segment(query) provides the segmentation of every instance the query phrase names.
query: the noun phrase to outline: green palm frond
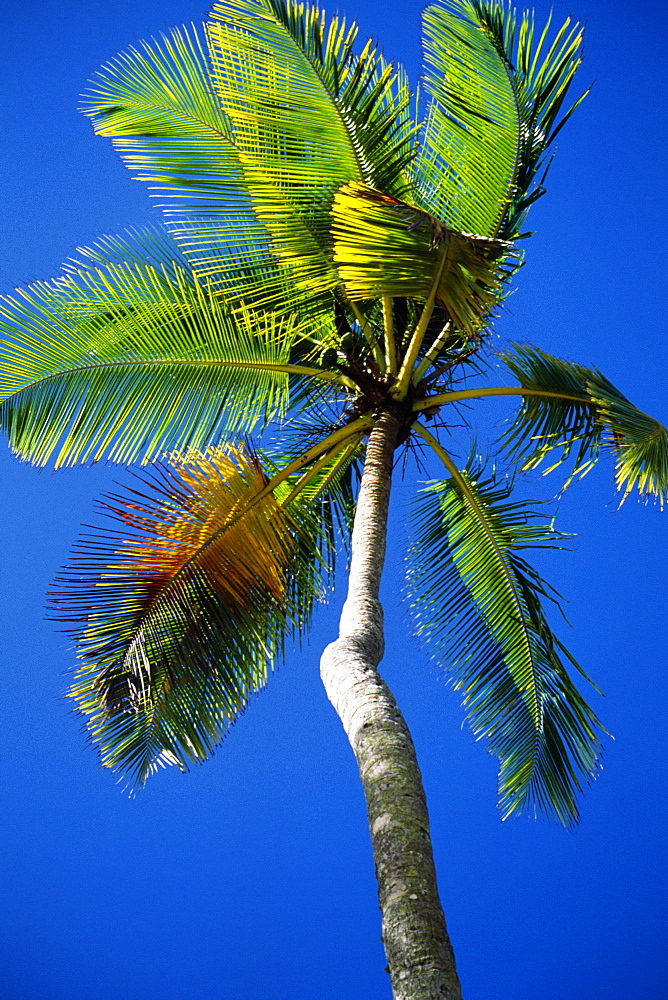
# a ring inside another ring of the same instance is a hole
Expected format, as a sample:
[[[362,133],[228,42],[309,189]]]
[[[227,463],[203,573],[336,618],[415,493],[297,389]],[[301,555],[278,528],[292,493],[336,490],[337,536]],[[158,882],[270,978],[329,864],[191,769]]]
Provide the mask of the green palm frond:
[[[231,136],[231,124],[221,107],[212,84],[208,51],[194,28],[180,29],[117,56],[97,73],[82,100],[82,110],[92,121],[96,133],[111,138],[114,146],[128,167],[151,186],[153,195],[159,197],[166,222],[201,277],[227,289],[234,273],[251,285],[276,279],[274,261],[269,249],[269,234],[253,211],[244,172]]]
[[[513,459],[522,462],[525,469],[536,468],[547,458],[554,462],[548,472],[575,453],[574,467],[566,485],[577,475],[583,475],[594,465],[602,450],[612,452],[616,459],[616,484],[625,496],[635,488],[642,495],[654,496],[662,505],[668,498],[668,432],[659,422],[638,409],[598,371],[556,358],[530,345],[516,345],[500,358],[527,391],[514,423],[503,436],[503,445]]]
[[[543,812],[568,825],[578,820],[577,793],[598,772],[601,726],[568,675],[564,661],[578,665],[551,631],[541,601],[559,597],[519,553],[526,549],[560,547],[562,536],[526,502],[510,502],[512,483],[480,478],[483,470],[472,465],[455,477],[430,484],[415,504],[407,592],[416,633],[438,665],[448,672],[462,699],[474,733],[500,761],[499,787],[502,818],[527,809]]]
[[[241,150],[283,191],[288,191],[295,204],[304,203],[309,216],[324,218],[316,196],[349,179],[359,179],[399,197],[409,183],[406,168],[414,156],[413,137],[417,128],[411,113],[411,95],[403,67],[387,63],[372,40],[367,40],[358,55],[353,49],[358,35],[358,26],[334,15],[328,22],[324,9],[290,0],[224,0],[213,5],[208,28],[214,71],[214,82],[223,106],[234,124],[234,134]]]
[[[445,309],[457,328],[469,335],[479,333],[500,298],[505,269],[500,260],[507,252],[507,245],[496,240],[470,236],[448,229],[429,214],[359,183],[349,183],[336,192],[332,209],[332,232],[334,240],[334,259],[347,294],[353,300],[401,296],[427,299],[436,283],[436,302]]]
[[[140,785],[160,767],[175,763],[184,769],[209,757],[254,694],[265,684],[289,634],[303,630],[333,566],[334,550],[327,529],[320,520],[319,503],[345,496],[345,463],[336,462],[310,482],[310,494],[293,498],[287,513],[267,489],[268,476],[258,458],[240,449],[216,450],[137,477],[138,485],[102,504],[113,526],[79,541],[70,566],[61,573],[51,604],[51,618],[65,622],[78,643],[80,664],[70,690],[105,767],[121,770],[133,785]],[[280,490],[289,501],[290,482],[283,482]]]
[[[488,237],[496,236],[514,184],[519,145],[519,114],[507,65],[480,22],[470,0],[445,0],[427,7],[423,15],[425,74],[425,88],[431,98],[417,168],[417,180],[423,204],[455,229]]]
[[[104,456],[118,462],[151,461],[169,451],[181,451],[248,434],[260,422],[281,416],[288,406],[288,360],[298,333],[296,320],[229,310],[176,262],[169,265],[109,263],[105,268],[95,267],[95,251],[90,264],[53,281],[37,284],[0,302],[0,327],[7,338],[2,346],[0,422],[17,454],[39,465],[54,459],[57,466],[96,460]]]
[[[92,119],[96,133],[114,138],[120,135],[171,138],[176,144],[186,142],[181,151],[194,155],[199,144],[206,153],[207,144],[229,136],[230,123],[216,98],[211,85],[207,52],[194,26],[189,28],[173,29],[170,34],[120,54],[103,66],[93,79],[82,101],[82,111]],[[184,176],[194,179],[197,174],[195,157]],[[207,168],[202,175],[202,181],[210,177],[211,171]],[[188,165],[184,159],[181,171]]]
[[[508,0],[443,0],[424,11],[426,89],[431,98],[417,168],[417,182],[423,202],[450,225],[461,230],[511,240],[518,237],[529,206],[544,192],[543,184],[548,165],[546,158],[557,134],[582,98],[561,114],[570,85],[581,62],[582,28],[567,19],[549,42],[550,17],[543,31],[537,32],[533,13],[526,11],[519,16]]]
[[[271,248],[271,236],[253,208],[248,179],[233,139],[231,122],[225,114],[213,86],[208,53],[196,30],[183,28],[119,55],[97,73],[82,101],[82,109],[92,120],[96,133],[108,137],[130,170],[151,186],[152,192],[160,201],[167,226],[201,281],[237,300],[244,297],[291,306],[301,297],[295,277],[284,261],[279,268]],[[337,279],[311,234],[285,201],[282,210],[291,222],[293,239],[320,274],[331,275],[327,288]]]
[[[208,31],[214,82],[221,103],[233,124],[233,141],[238,149],[254,210],[271,235],[271,251],[289,273],[292,293],[327,293],[339,283],[332,264],[328,209],[334,189],[347,180],[376,176],[392,188],[406,188],[405,167],[412,154],[409,126],[409,92],[403,73],[395,73],[368,43],[358,58],[352,51],[358,29],[334,17],[328,25],[323,11],[287,0],[238,0],[214,5]],[[265,283],[260,295],[242,286],[238,293],[262,306],[279,306],[286,297],[285,291],[276,291]]]
[[[302,214],[315,230],[322,219],[321,203],[339,183],[361,176],[360,166],[349,134],[317,69],[275,14],[271,5],[260,0],[235,0],[214,6],[212,14],[216,19],[207,26],[213,69],[212,79],[221,104],[232,123],[234,140],[245,166],[257,174],[256,185],[266,178],[268,199],[272,190],[278,192]],[[320,25],[316,11],[303,12],[313,25]]]
[[[518,107],[520,126],[518,160],[512,197],[499,227],[498,236],[511,240],[522,236],[521,230],[528,210],[533,203],[545,193],[544,183],[551,161],[550,150],[558,134],[586,95],[587,90],[563,111],[570,87],[582,61],[583,26],[566,18],[550,40],[551,12],[542,31],[536,28],[534,11],[524,9],[518,17],[516,10],[508,0],[471,0],[471,5],[480,23],[488,33],[500,54],[507,64]]]
[[[293,3],[251,1],[216,5],[208,29],[209,52],[193,30],[182,29],[117,57],[99,72],[83,102],[98,134],[110,136],[127,165],[156,190],[170,228],[198,275],[233,297],[264,306],[294,306],[306,292],[328,292],[338,281],[327,250],[328,197],[338,183],[353,177],[370,177],[393,192],[405,190],[415,128],[410,112],[410,95],[404,72],[389,65],[369,42],[358,58],[352,51],[358,28],[334,18],[328,26],[323,12]]]

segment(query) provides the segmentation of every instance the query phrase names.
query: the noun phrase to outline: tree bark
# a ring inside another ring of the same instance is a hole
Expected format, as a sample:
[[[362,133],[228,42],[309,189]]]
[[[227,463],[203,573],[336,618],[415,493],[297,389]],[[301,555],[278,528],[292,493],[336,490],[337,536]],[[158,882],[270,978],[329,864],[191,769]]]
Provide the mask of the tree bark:
[[[425,796],[411,735],[392,695],[376,669],[384,650],[383,611],[378,597],[385,552],[387,522],[393,459],[399,426],[397,419],[389,412],[382,415],[370,434],[354,525],[348,595],[341,615],[339,638],[325,649],[321,662],[321,675],[328,697],[340,717],[358,763],[366,800],[382,917],[382,935],[395,1000],[461,1000],[461,990],[437,888]]]

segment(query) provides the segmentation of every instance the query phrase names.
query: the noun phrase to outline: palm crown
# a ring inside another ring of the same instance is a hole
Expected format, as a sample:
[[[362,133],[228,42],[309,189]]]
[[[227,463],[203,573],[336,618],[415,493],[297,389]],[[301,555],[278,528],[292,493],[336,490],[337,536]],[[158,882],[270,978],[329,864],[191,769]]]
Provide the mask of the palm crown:
[[[80,663],[71,690],[104,762],[140,784],[160,765],[205,760],[266,678],[290,635],[302,632],[335,567],[336,547],[350,534],[366,439],[384,415],[393,421],[393,447],[429,449],[445,471],[414,500],[407,586],[415,630],[460,691],[474,731],[499,759],[502,815],[531,805],[569,823],[577,816],[576,791],[596,772],[602,729],[565,668],[578,666],[548,625],[543,603],[559,599],[525,559],[525,550],[561,544],[549,517],[512,495],[513,479],[488,472],[473,458],[463,468],[441,441],[461,402],[489,396],[514,396],[520,407],[499,444],[511,468],[528,469],[573,458],[567,480],[588,470],[603,450],[616,455],[618,488],[664,498],[668,489],[668,438],[662,426],[636,408],[597,371],[555,358],[531,346],[512,346],[499,356],[514,384],[493,386],[483,378],[484,340],[521,260],[517,248],[529,207],[542,193],[554,138],[579,101],[566,96],[580,62],[581,28],[568,22],[552,34],[499,0],[442,0],[424,12],[424,78],[420,100],[411,92],[403,68],[387,63],[372,41],[358,47],[356,26],[290,0],[227,0],[214,6],[204,34],[185,28],[118,57],[100,71],[85,98],[84,111],[160,201],[166,228],[104,239],[71,261],[60,278],[25,289],[1,305],[6,335],[1,420],[15,452],[36,464],[70,465],[99,459],[157,464],[103,504],[112,526],[81,541],[53,596],[54,615],[69,622],[78,639]]]

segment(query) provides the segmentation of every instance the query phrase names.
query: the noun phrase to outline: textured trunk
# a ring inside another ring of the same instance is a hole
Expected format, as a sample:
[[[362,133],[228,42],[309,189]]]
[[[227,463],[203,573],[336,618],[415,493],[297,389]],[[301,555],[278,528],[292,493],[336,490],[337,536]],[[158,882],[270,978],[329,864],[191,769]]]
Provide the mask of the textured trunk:
[[[342,612],[338,639],[327,647],[321,660],[321,675],[328,696],[341,719],[359,766],[367,805],[382,916],[382,934],[395,1000],[461,1000],[461,991],[437,889],[424,790],[410,733],[393,697],[376,669],[384,651],[383,612],[378,597],[384,554],[393,457],[398,431],[398,421],[387,412],[379,419],[370,435],[354,526],[348,596]]]

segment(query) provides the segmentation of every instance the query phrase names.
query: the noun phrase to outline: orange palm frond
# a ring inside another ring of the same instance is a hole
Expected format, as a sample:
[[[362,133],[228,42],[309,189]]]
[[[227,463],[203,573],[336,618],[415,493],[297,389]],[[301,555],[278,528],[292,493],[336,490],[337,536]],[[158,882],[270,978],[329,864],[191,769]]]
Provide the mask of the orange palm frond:
[[[67,622],[78,643],[80,664],[70,691],[106,766],[123,768],[139,784],[159,766],[176,762],[182,767],[208,757],[255,691],[262,687],[287,634],[300,616],[291,561],[295,548],[295,526],[270,493],[258,500],[268,481],[257,457],[241,448],[211,451],[139,478],[143,486],[102,505],[117,527],[79,542],[71,567],[62,574],[52,604],[54,618]]]

